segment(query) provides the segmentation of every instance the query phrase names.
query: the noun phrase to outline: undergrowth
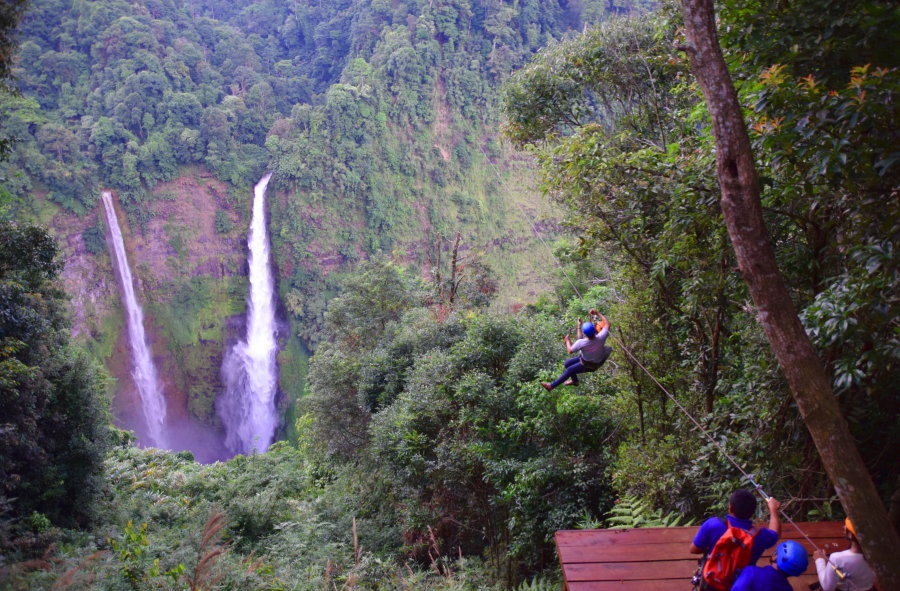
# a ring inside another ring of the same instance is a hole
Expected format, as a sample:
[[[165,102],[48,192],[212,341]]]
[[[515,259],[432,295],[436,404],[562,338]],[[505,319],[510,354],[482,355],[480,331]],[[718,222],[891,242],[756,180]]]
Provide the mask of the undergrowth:
[[[42,557],[11,556],[0,568],[0,589],[13,591],[62,590],[122,591],[238,589],[268,591],[352,591],[373,590],[444,591],[499,591],[479,558],[441,556],[435,541],[425,562],[406,561],[399,553],[365,547],[361,540],[372,536],[359,528],[372,527],[372,522],[341,514],[340,493],[317,481],[318,477],[296,449],[277,443],[266,455],[238,456],[228,462],[202,465],[183,454],[128,447],[115,449],[105,462],[108,482],[99,525],[89,532],[54,529],[49,533],[53,540]],[[515,591],[540,591],[558,588],[557,578],[549,576],[521,583]]]

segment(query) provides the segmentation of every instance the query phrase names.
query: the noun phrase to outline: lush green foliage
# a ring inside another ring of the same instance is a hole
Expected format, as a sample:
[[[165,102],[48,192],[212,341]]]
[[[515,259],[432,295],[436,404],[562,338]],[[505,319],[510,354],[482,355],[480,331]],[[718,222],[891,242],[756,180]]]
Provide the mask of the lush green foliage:
[[[10,89],[8,83],[11,73],[13,62],[12,57],[15,51],[17,44],[15,35],[17,26],[26,7],[26,0],[11,0],[0,5],[0,101],[6,101]],[[11,148],[13,138],[4,133],[0,137],[0,160],[4,160]],[[0,113],[5,112],[0,106]]]
[[[382,485],[357,502],[376,515],[389,512],[404,535],[405,551],[424,558],[434,535],[445,553],[487,554],[498,577],[512,565],[526,572],[553,564],[549,546],[554,530],[573,526],[580,513],[603,514],[611,499],[607,475],[612,429],[605,400],[563,388],[548,394],[536,381],[546,370],[555,371],[562,349],[555,341],[560,328],[556,321],[544,316],[498,317],[475,310],[455,307],[448,316],[441,307],[429,306],[416,284],[390,264],[373,264],[330,305],[328,319],[333,339],[321,345],[311,363],[309,408],[315,421],[311,429],[323,456],[346,472],[371,474]]]
[[[107,414],[105,388],[99,369],[81,352],[69,346],[64,294],[58,289],[57,279],[61,266],[57,244],[45,229],[31,225],[18,225],[7,220],[7,188],[0,185],[0,406],[4,411],[0,427],[0,551],[0,568],[6,562],[5,555],[17,551],[39,550],[46,543],[45,534],[54,524],[87,525],[94,514],[96,498],[100,487],[100,466],[106,445]],[[26,3],[14,0],[0,6],[0,101],[16,100],[7,87],[15,42],[13,34]],[[9,149],[8,136],[0,137],[0,161],[6,161]],[[0,183],[8,180],[0,174]]]
[[[19,184],[42,183],[56,200],[78,209],[53,183],[114,182],[139,210],[141,192],[185,163],[204,163],[235,184],[247,184],[266,162],[275,168],[281,191],[271,206],[283,301],[304,343],[315,345],[303,408],[293,410],[293,439],[259,455],[201,467],[186,455],[118,448],[107,458],[108,492],[98,508],[101,526],[91,531],[58,531],[55,516],[37,504],[16,517],[39,541],[60,541],[46,570],[25,574],[25,562],[14,567],[19,588],[46,588],[54,579],[97,589],[157,589],[212,586],[258,589],[543,589],[558,583],[538,571],[555,564],[549,534],[568,527],[671,525],[719,510],[742,477],[659,390],[651,374],[795,517],[835,516],[840,512],[749,304],[721,224],[709,122],[679,46],[678,15],[665,6],[653,17],[598,26],[546,50],[507,83],[508,136],[539,155],[551,198],[566,208],[577,242],[556,245],[563,271],[555,290],[514,317],[486,311],[494,292],[491,271],[475,254],[458,262],[445,238],[468,223],[490,238],[502,222],[486,167],[503,154],[484,132],[496,120],[491,89],[540,45],[570,26],[598,15],[598,3],[581,3],[581,13],[560,4],[344,0],[301,7],[268,3],[170,5],[78,4],[78,20],[47,10],[28,27],[68,31],[50,47],[25,47],[25,55],[56,68],[58,80],[29,76],[49,97],[8,99],[27,141],[22,162],[54,159],[43,178],[32,168]],[[833,373],[837,391],[885,499],[897,494],[896,422],[897,323],[897,65],[885,50],[897,17],[881,4],[727,2],[723,6],[724,39],[745,102],[764,187],[766,214],[779,260],[809,331]],[[170,340],[190,351],[178,360],[187,374],[213,370],[194,338],[223,339],[215,311],[234,306],[243,287],[199,277],[167,284],[172,298],[156,304]],[[613,319],[613,358],[579,387],[546,391],[537,384],[559,370],[562,334],[591,306]],[[35,276],[10,265],[9,302],[44,312],[9,316],[17,330],[59,330],[52,298],[28,298],[55,271],[38,239]],[[0,393],[32,376],[23,339],[1,341]],[[294,337],[279,360],[291,381],[303,380],[302,344]],[[435,233],[390,263],[372,254],[407,244],[417,223]],[[87,114],[77,116],[77,85],[90,90]],[[761,13],[769,30],[791,31],[793,45],[760,31]],[[202,388],[192,394],[202,416],[212,392]],[[232,217],[216,214],[216,231],[228,235]],[[179,258],[187,238],[168,237]],[[88,227],[83,237],[98,250],[98,234]],[[84,153],[67,148],[72,137],[83,143]],[[178,142],[153,143],[176,130]],[[433,271],[431,284],[420,279],[425,265]],[[348,273],[341,265],[372,259]],[[125,165],[106,178],[115,158]]]
[[[97,367],[82,352],[69,347],[63,294],[54,284],[60,268],[56,244],[43,228],[0,222],[0,406],[4,408],[0,438],[0,546],[6,548],[10,537],[25,537],[41,531],[46,520],[63,525],[87,524],[94,514],[97,495],[101,486],[100,467],[105,449],[108,416],[106,408],[105,385]],[[30,518],[32,533],[25,518]]]
[[[204,2],[181,6],[171,0],[148,2],[37,0],[23,20],[18,75],[23,98],[5,101],[6,129],[20,140],[9,171],[9,189],[22,199],[38,193],[80,215],[94,211],[99,187],[116,189],[132,224],[142,229],[154,216],[154,187],[200,164],[245,193],[266,167],[273,171],[283,197],[272,203],[271,229],[282,280],[280,288],[297,334],[310,349],[321,339],[325,304],[338,282],[327,275],[378,252],[394,252],[422,266],[431,265],[437,233],[448,236],[459,230],[473,244],[512,243],[531,237],[508,202],[518,198],[496,182],[490,160],[510,160],[496,145],[498,121],[496,90],[502,80],[541,46],[606,15],[606,1],[571,3],[451,1],[330,0],[309,5],[273,2]],[[230,216],[216,212],[216,232],[231,232]],[[169,237],[180,257],[190,237]],[[500,244],[505,257],[513,249]]]
[[[760,35],[757,10],[769,10],[767,2],[737,2],[722,14],[728,26],[726,38],[735,49],[752,47],[751,59],[744,61],[744,52],[732,54],[736,73],[745,80],[741,91],[750,110],[751,135],[763,176],[767,221],[775,237],[781,268],[793,287],[804,324],[833,375],[833,384],[868,467],[887,495],[896,488],[900,458],[883,456],[882,451],[900,444],[900,431],[894,419],[900,407],[895,385],[900,367],[900,343],[896,329],[900,310],[896,296],[900,283],[897,254],[900,237],[900,214],[896,206],[896,192],[900,182],[900,155],[896,133],[900,112],[900,60],[888,48],[897,43],[899,14],[892,3],[875,1],[856,4],[798,2],[778,20],[777,30],[784,36]],[[790,47],[778,40],[792,38]]]
[[[313,591],[328,588],[367,590],[452,591],[500,591],[487,578],[478,558],[443,558],[433,539],[432,560],[423,568],[368,545],[377,524],[361,515],[361,508],[355,505],[366,483],[340,478],[325,483],[299,449],[279,443],[265,455],[239,456],[226,463],[199,465],[187,455],[117,446],[105,462],[109,488],[100,508],[103,526],[92,531],[51,530],[46,534],[60,543],[46,559],[10,564],[8,583],[18,590],[43,590],[51,587],[111,591],[227,588],[268,590],[289,589]],[[546,578],[522,589],[549,588],[551,579]]]
[[[619,529],[641,527],[677,527],[691,525],[690,520],[686,521],[683,515],[676,513],[665,513],[658,509],[653,509],[647,501],[629,495],[625,495],[619,499],[610,512],[610,516],[606,521],[607,527],[614,529]]]
[[[519,286],[532,287],[548,256],[535,248],[534,236],[516,208],[535,204],[530,163],[498,145],[497,87],[540,46],[607,15],[606,1],[573,3],[450,1],[329,0],[315,3],[220,2],[35,0],[21,25],[17,83],[22,96],[1,98],[5,130],[20,140],[10,162],[0,168],[16,201],[15,216],[51,223],[47,201],[59,207],[54,223],[67,215],[96,216],[99,189],[114,189],[128,216],[128,230],[168,247],[168,261],[131,261],[161,348],[169,352],[164,363],[194,418],[215,426],[212,398],[221,388],[218,369],[231,315],[240,313],[244,296],[233,291],[240,283],[231,279],[204,296],[195,286],[242,271],[238,265],[195,263],[193,247],[214,240],[242,254],[251,186],[266,168],[275,174],[270,190],[270,226],[280,294],[291,332],[284,340],[297,350],[314,350],[324,334],[326,304],[355,264],[380,252],[429,271],[449,254],[446,237],[462,231],[465,249],[489,250],[507,300],[521,304]],[[192,199],[189,191],[177,188],[185,179],[200,184],[208,170],[227,185],[228,195],[217,195],[211,236],[170,216],[161,230],[152,227],[164,217],[165,199]],[[90,349],[107,356],[120,325],[102,316],[80,334],[92,334],[105,344]],[[98,221],[81,232],[86,251],[103,260],[102,226]],[[304,386],[282,382],[282,391],[294,397]],[[109,316],[116,307],[106,301],[97,314]]]
[[[726,0],[721,15],[724,48],[744,65],[734,68],[739,77],[752,78],[773,65],[780,64],[786,66],[797,76],[813,75],[815,79],[826,82],[830,87],[838,87],[847,83],[847,75],[853,67],[870,64],[874,67],[896,67],[897,56],[893,48],[900,37],[900,16],[891,0],[868,0],[852,3],[799,0],[788,5],[772,0]]]
[[[547,193],[569,206],[569,224],[579,232],[583,256],[595,257],[600,274],[615,281],[617,296],[608,302],[608,314],[617,320],[620,338],[693,414],[706,414],[706,427],[778,495],[780,489],[803,498],[829,498],[827,481],[816,475],[816,456],[752,316],[752,307],[737,274],[718,209],[712,145],[705,110],[679,51],[678,14],[663,9],[655,21],[611,23],[547,50],[509,82],[504,103],[509,114],[508,135],[520,145],[532,145],[544,163]],[[857,433],[873,473],[886,492],[895,489],[896,458],[886,459],[878,450],[897,442],[896,426],[873,410],[879,404],[896,410],[898,401],[889,382],[896,381],[898,350],[896,344],[896,260],[897,218],[891,195],[896,186],[896,63],[856,66],[844,83],[832,83],[837,74],[802,71],[811,60],[857,64],[853,39],[870,39],[861,22],[872,26],[872,40],[891,34],[892,17],[872,3],[853,8],[834,42],[815,49],[812,29],[805,29],[804,54],[759,29],[757,3],[725,3],[728,34],[743,98],[748,103],[765,191],[766,212],[779,260],[810,332],[831,367],[851,423],[868,426]],[[712,447],[697,440],[692,428],[633,364],[621,385],[621,411],[638,419],[619,453],[615,476],[619,488],[685,511],[718,504],[729,486],[722,478],[735,472]],[[812,4],[779,9],[784,28],[823,22]],[[770,58],[786,61],[759,71],[753,69]],[[883,54],[869,43],[871,59]],[[808,504],[800,510],[821,511]]]

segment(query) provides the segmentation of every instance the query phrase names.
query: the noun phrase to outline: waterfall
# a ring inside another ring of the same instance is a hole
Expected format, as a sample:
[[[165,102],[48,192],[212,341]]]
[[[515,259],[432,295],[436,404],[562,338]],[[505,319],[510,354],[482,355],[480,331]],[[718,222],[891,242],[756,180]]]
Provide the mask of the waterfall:
[[[277,388],[277,354],[274,285],[270,261],[270,246],[266,227],[265,192],[272,173],[268,173],[255,185],[251,225],[248,238],[250,291],[248,301],[246,341],[236,343],[223,358],[222,373],[225,392],[216,405],[226,429],[226,447],[233,453],[265,452],[272,442],[278,421],[275,403]]]
[[[166,414],[166,404],[153,361],[151,351],[146,339],[143,322],[143,313],[135,294],[133,280],[126,255],[124,243],[113,205],[111,192],[104,190],[101,194],[106,216],[107,223],[112,240],[110,246],[112,259],[119,277],[125,309],[128,333],[132,354],[133,371],[132,375],[138,390],[148,431],[147,444],[159,447],[165,447],[164,433]]]

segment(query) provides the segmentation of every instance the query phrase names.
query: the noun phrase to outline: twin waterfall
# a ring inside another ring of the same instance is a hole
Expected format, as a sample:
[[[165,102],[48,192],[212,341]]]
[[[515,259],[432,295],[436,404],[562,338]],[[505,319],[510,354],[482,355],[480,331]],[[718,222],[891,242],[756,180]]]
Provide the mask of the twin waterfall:
[[[238,343],[224,356],[221,374],[227,391],[217,402],[217,408],[226,430],[225,444],[230,452],[244,454],[266,451],[273,440],[278,421],[275,405],[278,378],[276,361],[277,345],[275,337],[276,327],[274,284],[270,261],[270,245],[266,227],[265,192],[272,173],[268,173],[254,187],[252,219],[248,238],[250,291],[248,302],[246,341]]]
[[[103,191],[101,195],[104,206],[107,224],[111,238],[111,254],[121,286],[128,333],[132,356],[132,373],[142,405],[147,429],[146,440],[141,442],[147,446],[166,447],[167,443],[165,436],[166,416],[166,404],[152,357],[152,353],[146,339],[143,321],[143,312],[135,296],[133,280],[127,259],[122,235],[113,205],[111,192]]]
[[[278,423],[276,396],[278,388],[276,325],[276,303],[270,258],[270,245],[266,225],[265,192],[271,176],[269,172],[255,185],[251,225],[248,238],[250,290],[247,309],[246,340],[236,343],[224,356],[221,372],[225,390],[215,403],[225,429],[224,445],[229,455],[265,452],[273,441]],[[139,394],[147,429],[146,436],[140,437],[141,445],[165,448],[178,445],[176,437],[166,419],[166,402],[145,334],[142,310],[136,299],[132,275],[127,260],[124,244],[109,191],[103,191],[102,197],[111,238],[110,250],[120,281],[127,320],[128,336],[132,352],[133,378]]]

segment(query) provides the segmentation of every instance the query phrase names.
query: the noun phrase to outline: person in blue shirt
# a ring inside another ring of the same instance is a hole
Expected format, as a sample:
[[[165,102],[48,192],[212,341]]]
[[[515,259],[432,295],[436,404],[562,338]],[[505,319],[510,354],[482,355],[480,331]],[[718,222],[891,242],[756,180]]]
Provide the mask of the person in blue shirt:
[[[791,576],[798,576],[806,571],[808,564],[808,558],[805,548],[800,544],[794,541],[785,541],[778,545],[775,555],[771,561],[775,564],[763,567],[749,566],[742,570],[730,591],[794,591],[787,578]]]
[[[732,494],[729,500],[729,514],[726,519],[728,524],[748,531],[752,529],[753,525],[752,519],[756,511],[757,501],[753,493],[745,489],[737,489]],[[778,511],[780,507],[780,501],[770,497],[767,501],[769,513],[769,521],[768,528],[762,528],[754,539],[749,565],[754,565],[763,552],[777,543],[781,532],[781,525]],[[694,538],[689,551],[694,554],[708,554],[722,535],[727,529],[726,520],[719,517],[712,517],[703,523]]]

